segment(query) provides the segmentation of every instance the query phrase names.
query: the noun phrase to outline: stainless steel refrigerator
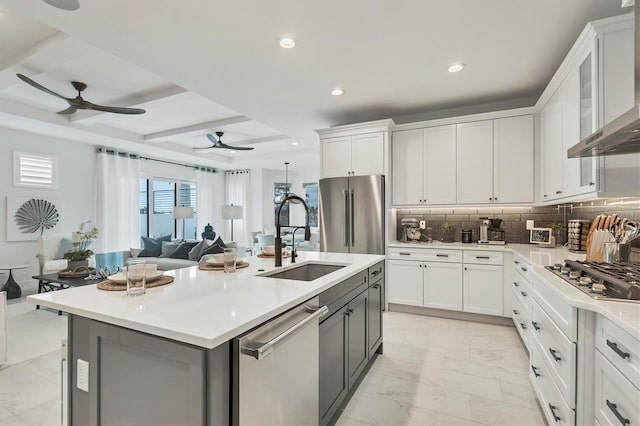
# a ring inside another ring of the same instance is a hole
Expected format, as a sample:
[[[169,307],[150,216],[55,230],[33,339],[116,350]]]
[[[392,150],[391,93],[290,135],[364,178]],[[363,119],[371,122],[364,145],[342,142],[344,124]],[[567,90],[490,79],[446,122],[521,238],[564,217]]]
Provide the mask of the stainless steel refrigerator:
[[[333,252],[375,254],[384,254],[385,250],[385,177],[381,175],[370,175],[368,176],[359,176],[321,179],[319,183],[320,187],[319,201],[320,217],[320,251]]]

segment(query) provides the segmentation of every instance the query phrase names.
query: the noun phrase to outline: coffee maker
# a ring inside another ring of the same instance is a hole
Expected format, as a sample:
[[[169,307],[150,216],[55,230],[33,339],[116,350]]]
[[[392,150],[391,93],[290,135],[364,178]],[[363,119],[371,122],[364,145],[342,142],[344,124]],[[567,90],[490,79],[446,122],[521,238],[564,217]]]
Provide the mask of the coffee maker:
[[[480,237],[477,244],[502,245],[506,244],[505,237],[505,231],[501,229],[502,219],[497,218],[493,218],[483,217],[485,218],[480,218],[484,221],[480,227]]]

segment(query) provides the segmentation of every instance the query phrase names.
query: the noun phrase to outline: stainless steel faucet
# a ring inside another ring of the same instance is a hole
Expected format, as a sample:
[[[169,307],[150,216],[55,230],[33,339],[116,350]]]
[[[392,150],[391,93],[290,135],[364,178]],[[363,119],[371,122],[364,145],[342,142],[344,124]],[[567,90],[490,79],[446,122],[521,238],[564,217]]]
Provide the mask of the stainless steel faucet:
[[[281,230],[280,217],[283,206],[288,202],[301,203],[305,209],[305,226],[303,227],[298,226],[297,229],[303,228],[305,229],[305,233],[304,237],[305,241],[310,241],[311,233],[309,223],[309,209],[304,199],[294,194],[289,194],[282,200],[278,206],[276,214],[276,226],[275,249],[275,266],[277,267],[282,266],[282,245]],[[292,263],[295,263],[295,229],[292,238],[292,242],[293,246],[292,251]]]

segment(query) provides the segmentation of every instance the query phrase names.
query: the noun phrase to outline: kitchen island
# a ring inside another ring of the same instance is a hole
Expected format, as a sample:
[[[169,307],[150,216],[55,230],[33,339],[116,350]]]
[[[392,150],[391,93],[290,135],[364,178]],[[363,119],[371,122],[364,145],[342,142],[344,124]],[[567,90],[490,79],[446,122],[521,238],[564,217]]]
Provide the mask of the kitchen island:
[[[172,284],[151,289],[143,296],[127,297],[124,292],[108,292],[89,286],[31,296],[27,298],[33,303],[69,313],[69,415],[72,424],[94,424],[119,422],[155,424],[228,424],[233,421],[230,408],[234,403],[231,390],[238,384],[233,383],[232,339],[317,296],[322,304],[332,306],[327,316],[345,311],[345,319],[349,314],[349,303],[354,303],[356,291],[366,295],[371,292],[372,268],[384,260],[384,256],[351,254],[305,252],[300,254],[296,264],[290,264],[290,259],[284,259],[282,270],[312,262],[345,266],[313,281],[301,281],[260,276],[275,270],[273,259],[247,258],[249,266],[231,274],[200,270],[195,267],[166,272],[176,278]],[[341,285],[351,282],[348,294],[335,291]],[[369,333],[362,330],[362,336],[367,345]],[[381,349],[382,339],[381,334],[374,349]],[[364,350],[367,362],[372,359],[370,353]],[[370,297],[366,297],[364,306],[369,307]],[[376,317],[365,312],[361,318]],[[320,345],[321,352],[323,339],[321,330]]]

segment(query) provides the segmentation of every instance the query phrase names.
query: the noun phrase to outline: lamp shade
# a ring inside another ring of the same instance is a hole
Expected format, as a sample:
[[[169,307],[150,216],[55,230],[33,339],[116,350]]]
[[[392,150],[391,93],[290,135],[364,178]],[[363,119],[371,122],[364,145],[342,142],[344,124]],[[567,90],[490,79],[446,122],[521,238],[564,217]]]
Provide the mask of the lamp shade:
[[[182,219],[193,218],[194,216],[194,211],[193,207],[187,206],[175,206],[173,212],[174,218],[177,219]]]
[[[224,205],[222,208],[222,215],[223,219],[242,219],[243,213],[243,208],[242,206],[232,205]]]

